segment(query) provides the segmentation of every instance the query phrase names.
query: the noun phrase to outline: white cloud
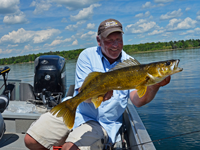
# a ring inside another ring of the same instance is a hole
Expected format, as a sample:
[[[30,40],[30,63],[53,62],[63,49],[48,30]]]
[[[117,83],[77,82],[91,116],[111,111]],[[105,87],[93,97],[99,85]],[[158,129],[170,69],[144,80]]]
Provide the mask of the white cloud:
[[[93,15],[93,10],[95,7],[99,7],[102,5],[100,4],[93,4],[88,7],[86,8],[83,8],[83,10],[80,10],[78,14],[74,16],[70,15],[70,18],[72,21],[85,20],[91,19]]]
[[[188,30],[188,31],[180,33],[179,35],[184,35],[194,33],[194,30]]]
[[[192,8],[187,7],[185,10],[186,11],[188,11]]]
[[[143,33],[149,31],[154,28],[159,28],[156,24],[155,22],[151,21],[152,22],[147,22],[147,20],[141,19],[139,21],[134,24],[127,25],[125,29],[127,32],[134,33]]]
[[[170,32],[166,32],[161,35],[164,36],[168,37],[172,35],[172,33]]]
[[[180,29],[185,29],[194,28],[197,22],[196,20],[192,20],[191,18],[187,17],[187,18],[176,26]]]
[[[192,20],[192,19],[188,17],[186,18],[182,21],[181,19],[174,19],[170,20],[169,24],[165,27],[169,30],[187,29],[192,28],[194,28],[196,25],[197,21],[196,20]]]
[[[148,8],[152,7],[151,2],[147,2],[141,6],[143,7],[141,8]]]
[[[33,1],[30,6],[33,7],[35,7],[35,10],[32,12],[35,14],[40,14],[44,11],[48,11],[51,6],[52,6],[51,3],[47,2],[49,1],[42,0],[40,1]]]
[[[18,13],[20,14],[9,15],[5,16],[3,20],[4,23],[7,24],[15,24],[26,23],[27,21],[25,14],[22,12]]]
[[[41,43],[51,38],[53,35],[61,33],[60,32],[60,30],[56,29],[50,29],[38,31],[26,31],[25,29],[21,28],[16,31],[9,32],[9,34],[5,35],[0,39],[0,43],[5,42],[22,43],[26,42],[30,42],[30,41],[34,43]]]
[[[7,48],[8,46],[8,48],[13,47],[17,47],[19,45],[17,44],[14,45],[8,44]]]
[[[34,14],[39,14],[43,12],[43,11],[47,11],[51,8],[50,7],[54,5],[54,7],[57,3],[57,7],[61,7],[63,6],[70,10],[79,9],[87,7],[96,2],[101,1],[99,0],[36,0],[32,1],[32,2],[30,6],[33,7],[35,7]]]
[[[145,13],[146,14],[140,13],[134,16],[137,18],[141,18],[145,16],[146,17],[150,16],[150,12],[149,11],[145,12]]]
[[[80,21],[78,22],[74,25],[69,25],[65,27],[66,30],[75,31],[83,24],[86,22],[84,21]]]
[[[140,14],[136,14],[135,17],[138,18],[142,18],[143,17],[143,13],[138,13]]]
[[[60,44],[63,43],[72,41],[72,38],[67,38],[63,40],[59,39],[54,40],[51,44],[46,44],[44,45],[51,46],[55,46]]]
[[[64,18],[60,21],[63,22],[67,22],[67,20],[68,19]]]
[[[82,37],[79,38],[86,40],[88,40],[95,39],[95,38],[97,35],[97,33],[92,31],[90,31],[86,33],[80,36]]]
[[[196,20],[200,20],[200,15],[196,17]]]
[[[75,46],[73,45],[78,45],[78,40],[76,39],[77,40],[73,41],[72,45]]]
[[[167,14],[163,15],[160,16],[160,19],[163,20],[170,19],[174,18],[179,17],[183,14],[181,11],[181,9],[179,9],[176,11],[168,12]]]
[[[188,30],[185,32],[180,33],[179,35],[193,34],[200,34],[200,28],[196,28],[193,30]]]
[[[58,45],[64,41],[62,40],[55,40],[48,46],[54,46]]]
[[[48,29],[46,30],[36,31],[34,35],[33,42],[36,43],[41,43],[47,40],[53,36],[54,35],[60,33],[60,30],[56,29]]]
[[[0,54],[9,54],[13,51],[15,50],[12,49],[8,49],[4,50],[0,49]]]
[[[94,23],[92,24],[93,23],[88,23],[86,28],[91,30],[94,29],[95,29],[95,24]]]
[[[197,13],[197,15],[200,15],[200,9]]]
[[[166,5],[167,4],[163,4],[166,3],[168,1],[170,2],[170,0],[165,0],[167,1],[165,3],[164,0],[159,0],[155,3],[159,3],[156,5],[152,5],[152,3],[151,2],[147,2],[141,6],[143,7],[141,8],[149,8],[162,7]]]
[[[14,13],[20,11],[18,5],[20,2],[19,0],[0,0],[0,14],[7,14]]]
[[[154,0],[155,3],[165,3],[175,1],[173,0]]]
[[[165,30],[155,30],[152,32],[147,34],[150,35],[154,35],[163,33]]]
[[[194,31],[196,34],[200,34],[200,28],[195,28]]]
[[[145,18],[146,17],[150,16],[150,12],[148,11],[146,12],[145,12],[144,16],[145,14]]]
[[[99,1],[101,0],[51,0],[49,1],[54,2],[61,6],[65,6],[66,8],[70,10],[74,9],[78,9],[90,6],[90,5]]]
[[[33,47],[29,44],[24,46],[24,50],[29,51],[33,49]]]

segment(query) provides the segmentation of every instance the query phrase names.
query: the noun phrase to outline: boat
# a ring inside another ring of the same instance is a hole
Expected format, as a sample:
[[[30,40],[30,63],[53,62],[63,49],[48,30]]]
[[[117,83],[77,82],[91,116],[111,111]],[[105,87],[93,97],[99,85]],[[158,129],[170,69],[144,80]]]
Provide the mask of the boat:
[[[34,79],[34,84],[33,86],[27,83],[23,83],[21,80],[7,79],[7,83],[12,88],[10,91],[10,99],[9,104],[6,109],[1,115],[5,123],[5,131],[0,141],[0,150],[26,150],[29,149],[25,147],[24,140],[25,134],[27,130],[34,121],[40,117],[40,115],[50,110],[54,106],[61,102],[62,98],[67,97],[69,98],[72,97],[74,89],[74,85],[70,85],[70,86],[67,92],[66,88],[66,75],[65,62],[64,58],[59,56],[53,55],[47,55],[36,58],[35,62]],[[123,116],[124,119],[122,128],[120,129],[121,135],[122,140],[116,143],[110,148],[112,149],[147,150],[155,150],[155,146],[151,141],[150,137],[135,108],[129,99],[128,104]],[[50,150],[57,150],[61,147],[53,146]],[[0,86],[4,84],[4,80],[0,80]],[[48,83],[48,81],[54,81],[50,86]],[[52,86],[57,87],[56,90],[51,88]],[[0,89],[0,93],[4,93],[2,89]],[[55,78],[56,74],[59,78],[57,79]]]

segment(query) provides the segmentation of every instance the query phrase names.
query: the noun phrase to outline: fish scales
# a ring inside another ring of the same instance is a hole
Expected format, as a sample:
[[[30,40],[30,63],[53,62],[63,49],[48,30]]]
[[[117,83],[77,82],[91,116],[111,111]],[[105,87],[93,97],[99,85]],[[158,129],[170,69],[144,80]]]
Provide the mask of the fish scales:
[[[75,114],[77,106],[82,102],[89,99],[93,102],[95,108],[98,108],[103,100],[104,95],[109,91],[114,90],[121,90],[136,89],[139,97],[142,97],[146,92],[148,86],[155,84],[161,81],[168,76],[179,72],[184,69],[178,67],[179,60],[170,60],[145,64],[139,64],[139,62],[130,58],[124,62],[120,63],[114,68],[110,71],[105,73],[97,72],[93,72],[88,75],[83,83],[79,93],[74,97],[66,101],[59,104],[53,108],[50,112],[58,117],[63,117],[63,121],[70,130],[74,126]]]

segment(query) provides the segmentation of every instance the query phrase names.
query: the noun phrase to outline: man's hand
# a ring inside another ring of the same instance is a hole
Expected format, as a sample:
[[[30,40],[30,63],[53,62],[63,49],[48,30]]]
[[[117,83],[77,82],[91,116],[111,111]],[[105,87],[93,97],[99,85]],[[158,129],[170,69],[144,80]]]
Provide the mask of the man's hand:
[[[104,101],[109,100],[112,96],[113,95],[113,91],[108,91],[104,96],[103,102]]]
[[[158,83],[147,87],[147,90],[144,96],[140,98],[138,97],[137,90],[131,92],[130,94],[130,98],[132,102],[136,107],[140,107],[150,102],[151,101],[152,101],[160,87],[163,86],[167,85],[170,82],[171,78],[169,75],[167,78],[166,78],[162,81]]]
[[[170,82],[171,78],[171,76],[169,76],[162,81],[156,84],[157,85],[161,87],[161,86],[165,86],[166,85]]]

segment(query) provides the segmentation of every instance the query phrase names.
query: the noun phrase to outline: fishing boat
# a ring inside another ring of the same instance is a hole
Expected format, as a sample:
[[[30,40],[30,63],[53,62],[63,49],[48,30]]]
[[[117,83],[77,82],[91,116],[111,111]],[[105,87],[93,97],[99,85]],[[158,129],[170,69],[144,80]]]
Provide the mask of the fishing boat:
[[[7,84],[9,92],[10,92],[9,103],[7,107],[0,117],[0,121],[4,123],[5,131],[0,140],[0,150],[25,150],[27,149],[24,144],[24,137],[26,132],[30,125],[44,113],[50,111],[51,108],[61,102],[63,97],[72,97],[74,89],[74,85],[70,85],[68,92],[66,86],[66,71],[65,62],[64,58],[59,56],[53,55],[46,56],[41,56],[35,59],[34,84],[33,86],[27,83],[22,83],[22,80],[7,79]],[[128,104],[123,116],[124,119],[122,128],[120,129],[121,133],[121,141],[117,142],[111,149],[118,149],[141,150],[155,150],[155,146],[151,141],[151,139],[134,106],[129,99]],[[58,150],[60,147],[53,146],[50,150]],[[0,86],[4,84],[5,80],[0,80]],[[6,91],[1,88],[0,93],[4,93]]]

